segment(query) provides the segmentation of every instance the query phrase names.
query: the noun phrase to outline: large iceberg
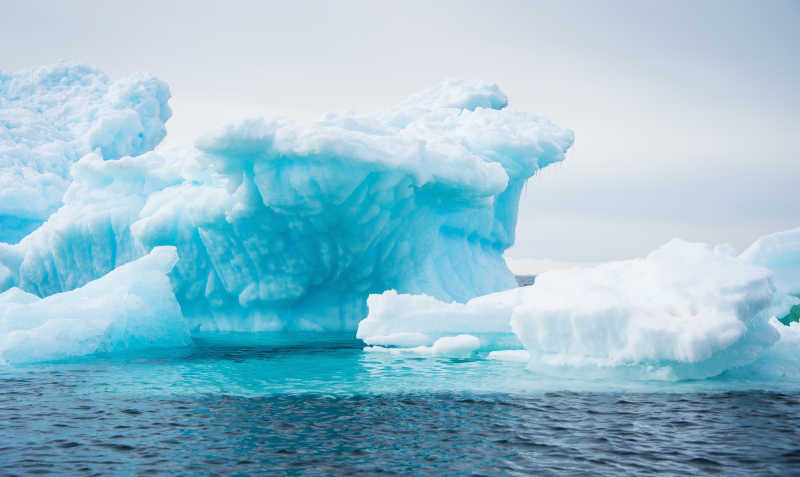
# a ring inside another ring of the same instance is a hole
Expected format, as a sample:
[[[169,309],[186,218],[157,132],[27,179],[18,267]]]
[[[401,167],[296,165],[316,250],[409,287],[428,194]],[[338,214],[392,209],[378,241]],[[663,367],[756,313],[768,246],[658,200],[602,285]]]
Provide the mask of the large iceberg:
[[[94,150],[105,159],[116,159],[128,155],[135,156],[153,149],[166,135],[164,124],[171,115],[167,102],[170,96],[167,84],[145,73],[112,82],[102,73],[89,67],[64,63],[12,73],[0,71],[0,242],[16,242],[49,217],[62,204],[62,197],[70,182],[70,165]]]
[[[101,278],[72,291],[52,295],[43,299],[14,287],[0,294],[0,363],[18,363],[61,359],[100,353],[132,352],[144,349],[187,346],[190,342],[189,332],[167,276],[178,259],[175,247],[157,247],[144,257],[120,267]]]
[[[87,153],[70,167],[70,184],[63,198],[63,206],[36,230],[16,244],[0,244],[0,291],[13,286],[41,297],[76,289],[161,246],[175,246],[180,259],[170,274],[172,289],[192,330],[354,330],[366,313],[366,296],[390,289],[460,301],[516,286],[503,260],[502,253],[514,242],[518,200],[525,181],[543,167],[561,160],[574,139],[572,133],[534,115],[507,110],[507,99],[496,85],[475,81],[452,80],[414,96],[394,108],[371,114],[330,114],[310,123],[278,117],[240,122],[200,139],[194,148],[159,150],[114,160],[102,149]],[[113,149],[115,157],[140,152],[141,148]]]
[[[738,259],[730,248],[674,240],[641,259],[547,272],[538,275],[535,285],[476,298],[464,304],[443,302],[429,297],[401,295],[391,291],[369,297],[370,314],[359,326],[358,336],[370,345],[399,347],[426,346],[444,337],[468,334],[480,338],[482,333],[514,333],[528,353],[513,352],[513,357],[524,356],[531,368],[543,373],[587,373],[593,376],[604,373],[651,379],[689,379],[710,377],[754,361],[779,339],[779,333],[769,321],[767,310],[776,294],[770,271]],[[497,348],[497,344],[483,338],[482,345],[487,349]]]

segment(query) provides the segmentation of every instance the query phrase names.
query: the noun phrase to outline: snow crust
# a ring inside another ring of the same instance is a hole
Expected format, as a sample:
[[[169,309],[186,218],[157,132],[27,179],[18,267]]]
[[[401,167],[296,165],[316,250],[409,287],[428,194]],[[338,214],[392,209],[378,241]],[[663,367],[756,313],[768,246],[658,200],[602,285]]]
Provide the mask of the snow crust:
[[[508,101],[495,84],[452,80],[412,97],[398,106],[372,114],[328,114],[316,121],[303,122],[281,117],[242,121],[199,139],[196,148],[164,150],[108,161],[103,153],[88,153],[70,168],[71,183],[64,197],[64,206],[35,231],[13,246],[0,244],[0,286],[15,286],[41,297],[78,288],[163,244],[176,247],[181,258],[170,275],[172,288],[191,327],[196,330],[354,330],[366,313],[366,296],[389,289],[459,301],[516,286],[501,253],[513,243],[519,195],[526,180],[540,168],[561,160],[574,139],[572,133],[534,115],[503,109]]]
[[[89,67],[64,63],[11,73],[0,71],[0,242],[15,242],[35,228],[60,206],[62,197],[70,182],[70,165],[89,152],[96,151],[105,159],[116,159],[127,155],[136,156],[152,149],[166,136],[165,123],[172,113],[167,103],[171,93],[165,83],[149,75],[139,74],[117,81],[111,81],[102,73]]]
[[[101,278],[72,291],[52,295],[43,299],[14,287],[0,294],[0,362],[19,363],[62,359],[99,353],[114,353],[135,351],[143,349],[184,346],[190,344],[190,335],[179,306],[170,286],[168,275],[179,258],[174,247],[156,247],[148,255],[118,268]]]
[[[751,363],[779,339],[779,333],[770,323],[766,311],[776,295],[770,271],[738,259],[728,247],[697,244],[674,240],[641,259],[547,272],[538,275],[535,285],[483,296],[463,304],[443,302],[430,297],[401,295],[391,291],[369,297],[370,315],[359,325],[358,336],[369,344],[408,346],[407,336],[416,336],[418,346],[446,336],[469,333],[513,331],[525,348],[529,367],[541,373],[610,373],[645,379],[699,379],[718,375],[727,370]],[[525,355],[519,350],[496,354],[496,344],[482,343],[483,347],[493,351],[492,359],[516,360]]]

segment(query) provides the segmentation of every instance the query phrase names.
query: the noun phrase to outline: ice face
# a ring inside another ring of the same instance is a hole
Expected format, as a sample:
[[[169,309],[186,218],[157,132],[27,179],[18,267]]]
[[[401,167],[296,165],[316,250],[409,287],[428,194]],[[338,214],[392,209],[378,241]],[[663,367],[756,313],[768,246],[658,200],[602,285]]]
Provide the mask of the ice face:
[[[100,72],[86,66],[59,64],[13,73],[0,72],[0,242],[16,242],[49,217],[61,204],[62,197],[70,182],[69,167],[87,153],[97,150],[104,159],[115,159],[128,155],[135,156],[153,149],[166,135],[164,124],[171,115],[167,102],[170,96],[167,84],[150,76],[141,74],[113,82]]]
[[[772,303],[768,313],[776,317],[784,324],[789,324],[800,320],[800,228],[798,228],[761,237],[742,253],[740,257],[749,262],[769,268],[773,273],[773,279],[778,289],[778,293]]]
[[[771,234],[760,238],[741,254],[741,258],[755,264],[769,268],[773,271],[775,283],[779,290],[787,293],[800,294],[800,228]]]
[[[674,240],[642,259],[548,272],[538,275],[535,285],[476,298],[464,304],[442,302],[429,297],[400,295],[391,291],[369,297],[369,316],[359,326],[358,335],[368,344],[403,347],[428,345],[434,340],[461,334],[513,331],[528,352],[494,353],[494,359],[527,357],[530,368],[544,374],[603,374],[646,379],[691,379],[715,376],[727,370],[751,363],[778,340],[779,335],[765,311],[776,294],[769,270],[752,265],[735,257],[730,249]],[[481,343],[487,350],[497,346],[492,343]]]
[[[62,359],[98,353],[127,352],[150,348],[177,347],[190,344],[189,331],[171,288],[167,275],[178,259],[175,247],[157,247],[144,257],[120,267],[101,278],[72,291],[52,295],[43,299],[14,287],[0,294],[0,362],[17,363]]]
[[[176,246],[180,259],[170,275],[172,288],[191,327],[202,330],[353,330],[366,313],[366,296],[389,289],[459,301],[516,286],[501,254],[513,243],[518,201],[524,182],[540,168],[562,160],[573,139],[572,133],[536,116],[504,109],[508,101],[496,85],[473,81],[449,81],[382,112],[364,115],[330,114],[310,123],[275,117],[237,123],[199,140],[196,148],[152,152],[107,162],[104,154],[90,153],[73,165],[63,207],[17,245],[0,245],[0,286],[15,286],[42,297],[80,287],[161,245]]]

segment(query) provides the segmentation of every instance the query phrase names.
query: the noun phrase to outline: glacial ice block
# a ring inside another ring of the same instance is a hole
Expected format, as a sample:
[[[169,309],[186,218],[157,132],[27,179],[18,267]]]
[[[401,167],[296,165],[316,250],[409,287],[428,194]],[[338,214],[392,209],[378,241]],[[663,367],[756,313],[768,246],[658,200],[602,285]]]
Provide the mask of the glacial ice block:
[[[49,217],[61,204],[63,194],[70,182],[69,167],[84,155],[96,150],[106,159],[115,159],[128,155],[134,156],[153,149],[166,135],[164,124],[171,115],[167,102],[170,95],[166,84],[150,76],[141,74],[113,82],[100,72],[89,67],[69,64],[59,64],[12,73],[0,71],[0,242],[16,242]]]
[[[771,312],[784,322],[797,321],[800,317],[800,228],[776,233],[759,238],[739,256],[748,262],[768,268],[773,272],[773,279],[776,285],[778,293],[771,307]]]
[[[6,283],[42,297],[74,289],[161,245],[175,245],[181,258],[170,276],[173,289],[191,326],[203,330],[353,330],[366,313],[366,296],[389,289],[460,301],[516,286],[501,253],[514,242],[518,200],[525,181],[541,168],[562,160],[573,139],[572,133],[534,115],[507,110],[505,96],[496,85],[473,81],[449,81],[384,111],[370,114],[328,114],[310,123],[279,117],[244,121],[224,128],[199,140],[196,148],[164,150],[107,162],[100,154],[88,154],[71,167],[72,182],[64,198],[64,206],[43,225],[16,245],[0,245],[0,263],[7,271]]]
[[[406,355],[448,357],[468,357],[481,347],[480,339],[474,336],[466,334],[452,336],[445,336],[436,340],[431,346],[421,346],[401,348],[395,347],[370,346],[363,349],[367,352],[379,352]]]
[[[517,288],[474,298],[466,303],[444,302],[426,295],[399,294],[394,290],[372,295],[368,299],[369,315],[358,325],[357,338],[372,346],[387,346],[405,348],[420,346],[432,346],[438,339],[463,333],[478,335],[510,334],[512,332],[510,324],[511,314],[524,295],[525,288]],[[485,348],[494,345],[485,339],[481,346]]]
[[[729,248],[673,240],[642,259],[605,264],[590,268],[547,272],[540,275],[521,306],[513,311],[511,327],[531,354],[530,367],[559,367],[620,368],[634,366],[638,368],[623,371],[650,377],[697,379],[718,375],[726,370],[750,363],[779,338],[764,312],[775,294],[770,272],[737,259]]]
[[[800,294],[800,228],[790,230],[767,235],[758,239],[740,255],[741,258],[751,263],[768,268],[773,271],[775,284],[779,290],[787,293]]]
[[[434,339],[468,333],[513,331],[527,350],[527,354],[515,351],[514,356],[529,356],[529,368],[545,373],[587,373],[594,376],[604,373],[639,378],[680,379],[706,378],[751,362],[778,340],[778,334],[765,311],[776,293],[769,270],[752,265],[735,257],[730,249],[674,240],[642,259],[608,263],[592,267],[551,271],[538,275],[535,285],[475,298],[464,304],[440,302],[429,297],[399,295],[391,291],[369,297],[369,316],[359,324],[358,336],[369,344],[407,347],[427,344]]]
[[[775,318],[771,318],[770,323],[780,336],[779,340],[772,346],[759,355],[758,359],[746,366],[730,371],[732,377],[751,379],[774,379],[780,382],[791,382],[800,379],[800,322],[795,321],[788,324],[781,323]]]
[[[157,247],[144,257],[120,267],[110,273],[75,290],[52,295],[43,299],[14,287],[0,294],[0,363],[20,363],[62,359],[98,353],[113,353],[155,348],[184,346],[190,343],[189,332],[176,299],[171,289],[167,275],[178,259],[175,247]]]

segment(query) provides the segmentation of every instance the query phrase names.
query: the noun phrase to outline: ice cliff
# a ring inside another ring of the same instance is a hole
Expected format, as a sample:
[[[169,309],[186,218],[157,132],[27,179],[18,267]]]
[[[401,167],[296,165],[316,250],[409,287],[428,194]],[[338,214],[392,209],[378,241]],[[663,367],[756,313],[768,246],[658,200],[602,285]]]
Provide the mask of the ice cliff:
[[[152,78],[113,84],[98,73],[80,66],[49,69],[9,76],[11,83],[24,80],[34,84],[20,104],[38,104],[46,99],[52,114],[26,114],[4,106],[5,123],[42,131],[24,136],[5,132],[10,153],[0,151],[0,164],[8,164],[2,177],[20,177],[30,168],[38,177],[51,172],[65,194],[44,194],[37,180],[20,180],[3,204],[8,215],[48,220],[16,244],[0,244],[0,292],[13,286],[42,298],[78,289],[161,246],[175,246],[179,259],[168,277],[189,327],[202,330],[353,330],[366,313],[366,296],[389,289],[460,301],[516,286],[501,255],[514,241],[518,200],[525,181],[543,167],[562,160],[573,139],[572,133],[536,116],[507,109],[507,98],[496,85],[475,81],[447,81],[386,110],[371,114],[329,114],[309,123],[276,117],[239,122],[200,139],[193,148],[144,152],[160,140],[168,113],[166,86]],[[30,195],[54,199],[28,213],[19,208],[27,202],[18,187],[32,187]],[[55,159],[42,159],[40,148],[56,149]],[[3,86],[6,98],[23,97],[15,88]],[[49,211],[63,201],[63,206],[50,216]]]

